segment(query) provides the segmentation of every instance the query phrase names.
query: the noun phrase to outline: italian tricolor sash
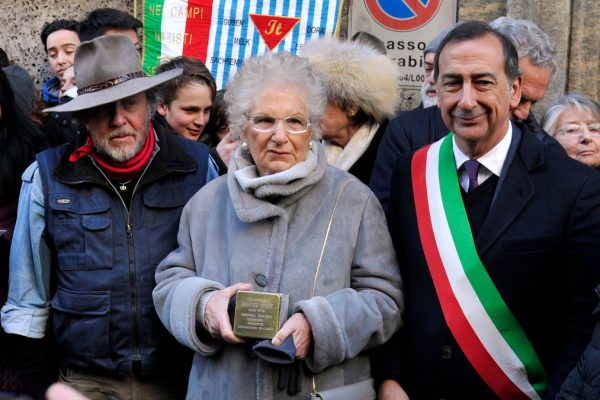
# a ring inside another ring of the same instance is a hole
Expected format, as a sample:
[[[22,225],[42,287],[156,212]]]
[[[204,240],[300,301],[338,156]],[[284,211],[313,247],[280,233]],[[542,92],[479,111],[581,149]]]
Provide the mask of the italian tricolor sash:
[[[452,133],[443,139],[416,152],[412,161],[412,181],[419,233],[427,262],[446,322],[461,349],[480,376],[500,399],[540,399],[547,385],[547,378],[539,358],[519,324],[506,305],[478,256],[460,192],[452,145]]]

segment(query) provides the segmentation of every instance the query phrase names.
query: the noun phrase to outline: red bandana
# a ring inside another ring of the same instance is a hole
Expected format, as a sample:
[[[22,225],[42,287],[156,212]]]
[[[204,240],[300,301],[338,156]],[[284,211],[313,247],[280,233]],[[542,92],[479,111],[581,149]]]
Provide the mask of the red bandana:
[[[111,161],[96,153],[96,148],[90,136],[88,134],[85,144],[74,151],[69,157],[69,161],[74,162],[87,155],[90,155],[107,176],[110,180],[126,180],[135,178],[139,176],[148,163],[152,154],[155,144],[155,135],[153,125],[149,124],[147,139],[139,152],[130,159],[122,163]]]

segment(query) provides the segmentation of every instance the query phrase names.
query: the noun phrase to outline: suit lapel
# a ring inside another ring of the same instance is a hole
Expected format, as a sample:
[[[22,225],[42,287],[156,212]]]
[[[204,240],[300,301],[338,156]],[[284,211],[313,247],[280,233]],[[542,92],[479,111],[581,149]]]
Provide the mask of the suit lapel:
[[[518,216],[534,195],[535,189],[529,173],[543,162],[543,144],[527,130],[522,132],[517,126],[513,124],[513,140],[516,146],[515,151],[507,157],[508,166],[504,168],[498,186],[498,190],[492,205],[475,241],[480,258],[484,257],[486,252],[497,242],[500,237]]]

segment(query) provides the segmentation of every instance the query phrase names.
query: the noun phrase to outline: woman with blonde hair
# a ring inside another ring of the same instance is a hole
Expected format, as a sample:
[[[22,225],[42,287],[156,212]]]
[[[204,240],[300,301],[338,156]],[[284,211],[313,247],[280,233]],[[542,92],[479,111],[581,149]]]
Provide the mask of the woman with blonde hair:
[[[570,94],[562,97],[555,103],[549,106],[544,115],[542,122],[543,129],[556,139],[565,150],[567,155],[596,169],[600,168],[600,105],[587,96],[579,94]]]

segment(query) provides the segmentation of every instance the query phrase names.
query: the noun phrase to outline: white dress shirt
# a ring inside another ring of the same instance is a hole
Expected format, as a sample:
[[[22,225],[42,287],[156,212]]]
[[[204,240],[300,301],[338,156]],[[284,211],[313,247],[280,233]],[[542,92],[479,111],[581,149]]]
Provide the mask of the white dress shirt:
[[[495,146],[482,156],[476,159],[481,165],[478,172],[478,184],[482,184],[486,180],[494,174],[499,177],[508,154],[512,138],[512,124],[509,122],[508,130],[504,137]],[[455,135],[452,140],[455,162],[461,187],[467,192],[469,188],[469,178],[466,170],[463,166],[464,162],[470,158],[463,153],[456,143]]]

